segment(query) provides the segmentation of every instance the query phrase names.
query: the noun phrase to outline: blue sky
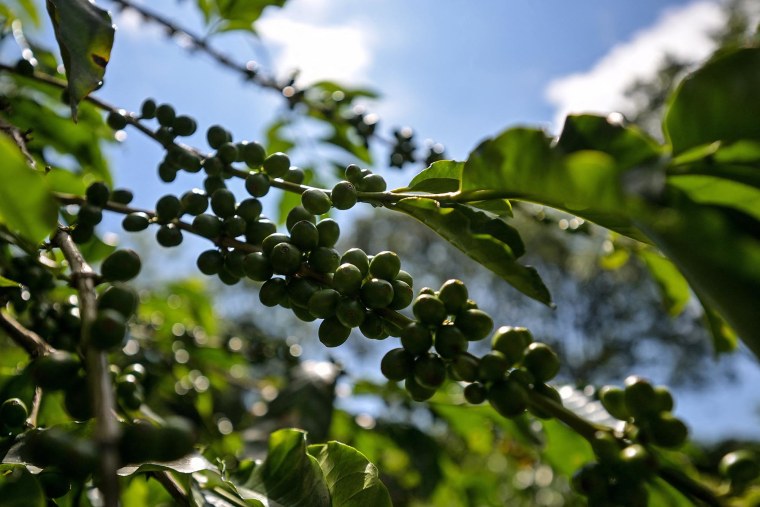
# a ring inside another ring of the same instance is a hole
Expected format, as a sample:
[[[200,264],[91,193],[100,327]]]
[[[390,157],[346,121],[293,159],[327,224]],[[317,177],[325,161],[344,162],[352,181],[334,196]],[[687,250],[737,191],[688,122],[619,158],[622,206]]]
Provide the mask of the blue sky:
[[[422,139],[429,137],[445,144],[451,158],[462,159],[482,139],[515,124],[539,125],[556,132],[565,113],[582,111],[609,112],[630,107],[622,93],[628,83],[651,74],[666,51],[699,61],[712,50],[706,32],[722,23],[718,1],[686,1],[639,0],[634,2],[544,0],[540,2],[435,0],[290,0],[284,9],[269,9],[257,25],[261,39],[237,34],[220,35],[211,41],[240,61],[255,60],[264,68],[280,74],[299,67],[301,83],[331,78],[352,86],[368,86],[382,93],[382,99],[368,107],[381,115],[381,128],[412,125]],[[104,87],[97,95],[125,108],[135,110],[146,96],[173,103],[180,113],[196,116],[202,129],[188,142],[205,149],[204,128],[214,123],[222,123],[233,131],[237,139],[260,139],[263,127],[283,103],[273,92],[242,85],[238,76],[222,69],[203,55],[188,55],[164,37],[158,29],[129,14],[116,16],[117,36]],[[681,411],[699,436],[710,438],[719,427],[722,434],[753,432],[755,417],[749,381],[728,397],[718,391],[684,398]],[[129,131],[127,142],[112,150],[117,182],[138,189],[137,203],[150,208],[160,195],[201,183],[183,175],[174,186],[160,185],[154,170],[162,154],[156,146]],[[143,3],[200,32],[199,17],[188,1],[159,0]],[[392,177],[399,186],[411,178],[413,169]],[[754,378],[758,378],[756,364],[740,366]],[[177,250],[158,252],[176,261]],[[737,412],[737,400],[743,400],[744,413]],[[192,242],[199,249],[208,247],[200,241]],[[113,7],[105,0],[98,4]]]

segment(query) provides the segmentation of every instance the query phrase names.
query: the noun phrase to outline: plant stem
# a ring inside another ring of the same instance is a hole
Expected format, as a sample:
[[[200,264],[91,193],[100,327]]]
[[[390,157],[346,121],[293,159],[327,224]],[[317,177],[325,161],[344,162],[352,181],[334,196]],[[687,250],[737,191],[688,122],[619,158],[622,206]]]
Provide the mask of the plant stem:
[[[20,346],[33,358],[39,357],[53,352],[56,350],[36,333],[26,328],[22,325],[5,311],[0,311],[0,326],[16,344]]]
[[[90,330],[97,313],[97,304],[94,279],[96,274],[87,263],[71,237],[62,226],[52,238],[52,244],[60,248],[71,269],[72,278],[79,295],[79,307],[82,327],[81,342],[86,348],[85,353],[88,375],[88,382],[96,420],[95,438],[99,447],[99,469],[100,481],[99,488],[103,494],[104,506],[109,507],[119,507],[119,488],[117,472],[119,461],[117,447],[119,435],[119,429],[116,418],[112,415],[115,409],[114,394],[106,352],[96,350],[90,346]]]

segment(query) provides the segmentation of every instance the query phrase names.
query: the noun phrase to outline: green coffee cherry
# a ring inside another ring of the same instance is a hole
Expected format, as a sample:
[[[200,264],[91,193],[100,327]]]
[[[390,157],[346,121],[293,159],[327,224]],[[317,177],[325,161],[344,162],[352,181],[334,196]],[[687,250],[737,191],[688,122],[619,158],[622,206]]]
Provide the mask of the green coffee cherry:
[[[207,139],[209,146],[213,149],[218,149],[222,145],[227,142],[231,142],[231,136],[227,130],[222,127],[218,125],[212,125],[207,131]]]
[[[625,473],[630,474],[631,478],[636,478],[643,479],[652,475],[656,465],[652,456],[641,444],[631,444],[620,451],[619,461]]]
[[[414,285],[413,278],[409,273],[403,270],[400,270],[396,277],[396,279],[405,283],[410,287],[413,288]]]
[[[270,220],[261,215],[257,221],[248,224],[245,234],[247,242],[256,245],[256,244],[260,245],[266,237],[276,232],[277,226]]]
[[[184,418],[176,416],[169,416],[164,421],[163,425],[158,428],[158,434],[156,439],[160,444],[152,449],[155,454],[155,459],[159,461],[172,461],[183,457],[192,451],[195,441],[195,430],[191,422]]]
[[[231,164],[235,162],[238,158],[239,154],[237,144],[230,142],[226,142],[218,147],[216,155],[223,162],[227,164]]]
[[[241,277],[233,273],[228,269],[226,265],[225,264],[217,275],[217,276],[220,281],[226,285],[234,285],[241,281]]]
[[[317,227],[319,234],[319,246],[331,248],[336,244],[340,236],[340,228],[337,222],[329,218],[320,221],[317,225]]]
[[[468,299],[468,291],[464,283],[459,280],[452,279],[445,282],[440,288],[438,296],[444,304],[448,313],[454,315],[460,312],[464,307]]]
[[[110,200],[116,203],[126,205],[130,203],[133,199],[133,194],[129,189],[115,189],[111,192],[110,196]]]
[[[162,104],[157,107],[156,112],[156,117],[160,125],[164,127],[172,127],[176,116],[175,110],[171,105],[167,104]]]
[[[378,174],[369,174],[364,176],[361,180],[357,185],[357,189],[364,192],[383,192],[386,190],[387,186],[386,182],[382,176]]]
[[[435,394],[436,390],[432,389],[422,386],[416,381],[414,376],[410,376],[405,379],[405,388],[413,400],[419,402],[425,401],[431,398]]]
[[[328,347],[336,347],[343,344],[348,338],[351,332],[351,328],[343,325],[336,317],[328,317],[320,324],[318,332],[319,339],[322,344]]]
[[[227,189],[217,189],[211,196],[210,202],[211,208],[216,215],[221,218],[226,218],[234,216],[236,211],[236,206],[235,197],[233,193]]]
[[[272,253],[270,259],[274,272],[283,275],[291,275],[296,273],[301,267],[301,250],[296,246],[289,243],[279,243],[272,248]]]
[[[395,381],[403,380],[413,373],[414,359],[404,348],[395,348],[386,353],[382,359],[380,367],[382,373],[388,380]]]
[[[657,404],[656,402],[658,412],[669,412],[673,410],[674,406],[674,401],[672,396],[670,392],[667,387],[663,386],[658,386],[654,388]]]
[[[548,345],[541,343],[532,343],[526,348],[523,360],[523,364],[528,371],[533,375],[538,382],[545,382],[555,377],[560,368],[560,362],[558,357]]]
[[[331,192],[331,200],[334,207],[340,210],[346,210],[352,208],[357,202],[357,193],[356,189],[352,183],[347,181],[342,181],[334,186]]]
[[[635,417],[646,417],[657,413],[658,407],[658,399],[653,386],[647,380],[637,376],[629,376],[625,381],[625,389],[624,394],[626,407],[629,413]]]
[[[239,278],[246,276],[244,266],[245,258],[248,254],[240,250],[230,250],[224,258],[223,269]]]
[[[280,178],[286,175],[291,165],[291,162],[289,158],[285,153],[277,152],[268,156],[263,162],[263,168],[266,173],[272,177]]]
[[[127,125],[127,119],[124,114],[118,111],[111,111],[108,115],[106,121],[107,125],[114,130],[120,130],[124,129]]]
[[[351,164],[346,167],[344,174],[345,179],[350,182],[354,184],[360,181],[363,176],[362,170],[357,164]]]
[[[271,185],[269,178],[266,174],[262,173],[252,172],[246,177],[245,184],[245,188],[250,195],[254,197],[263,197],[269,192]]]
[[[523,413],[527,407],[527,395],[523,387],[511,380],[507,379],[501,379],[491,385],[488,391],[488,400],[491,406],[501,415],[508,418],[515,417]]]
[[[222,231],[222,222],[216,216],[204,213],[196,216],[193,221],[192,224],[194,231],[201,236],[209,239],[213,239],[219,236]]]
[[[438,326],[446,319],[447,315],[445,306],[442,301],[435,296],[426,294],[422,294],[417,297],[412,306],[413,312],[416,318],[424,324],[432,326]]]
[[[366,315],[366,310],[359,302],[352,298],[343,298],[338,304],[336,311],[336,316],[340,321],[344,325],[352,328],[361,326],[365,319]]]
[[[492,382],[498,380],[503,377],[509,367],[509,363],[503,354],[498,351],[491,351],[483,356],[480,360],[478,372],[478,378],[484,382]]]
[[[207,158],[202,161],[202,166],[208,176],[215,177],[219,176],[223,173],[225,165],[217,156],[213,156]]]
[[[426,353],[414,360],[413,373],[415,381],[420,385],[432,389],[436,389],[442,385],[446,378],[446,367],[444,362],[437,354],[431,353]]]
[[[283,243],[292,243],[291,238],[287,234],[279,233],[273,233],[266,237],[262,242],[262,251],[265,255],[270,256],[274,247],[278,244]]]
[[[182,206],[180,201],[175,195],[165,195],[156,202],[156,215],[159,222],[166,223],[179,217],[182,211]]]
[[[456,316],[455,325],[459,328],[469,341],[477,341],[486,337],[491,331],[493,327],[493,319],[485,312],[478,309],[468,309],[459,312]]]
[[[252,198],[248,198],[239,203],[236,208],[236,214],[245,220],[249,224],[256,221],[260,216],[263,208],[261,203],[258,199]]]
[[[529,330],[523,327],[519,327],[501,326],[494,334],[492,338],[491,348],[503,353],[511,365],[518,364],[522,361],[525,349],[533,342],[533,338]]]
[[[156,234],[157,241],[161,246],[169,248],[170,247],[175,247],[181,244],[183,240],[183,236],[181,231],[173,222],[168,224],[165,224],[160,227]]]
[[[311,252],[309,256],[309,266],[316,271],[320,273],[333,273],[338,267],[340,263],[340,256],[336,249],[323,247],[318,247]]]
[[[351,248],[345,252],[341,258],[340,263],[349,263],[354,265],[360,270],[362,277],[366,277],[369,272],[369,259],[366,253],[362,250],[358,248]]]
[[[139,274],[141,267],[141,262],[139,256],[134,250],[128,249],[121,249],[113,252],[104,260],[101,266],[101,273],[104,279],[110,281],[127,281],[133,278]]]
[[[623,389],[613,386],[604,386],[599,391],[599,399],[602,405],[609,414],[617,419],[625,421],[629,419],[631,416],[626,406],[625,399],[625,395]]]
[[[303,220],[293,225],[291,232],[291,242],[304,252],[310,252],[318,246],[320,237],[317,226],[313,223],[307,220]]]
[[[313,188],[305,191],[301,197],[302,206],[313,215],[321,215],[328,212],[332,205],[329,197],[323,190]]]
[[[180,115],[175,118],[172,127],[176,135],[185,137],[193,135],[197,129],[197,124],[195,120],[191,117],[186,115]]]
[[[415,357],[426,352],[433,346],[433,339],[432,334],[428,328],[418,322],[412,322],[403,329],[400,336],[402,347]]]
[[[321,289],[312,294],[308,302],[308,311],[318,318],[326,318],[334,316],[337,310],[338,303],[340,302],[340,295],[335,289]]]
[[[134,212],[125,216],[122,222],[122,226],[126,232],[138,232],[147,229],[150,223],[150,217],[146,213],[142,212]]]
[[[301,206],[294,206],[289,212],[286,218],[286,229],[290,232],[295,224],[303,220],[307,220],[308,221],[316,224],[316,219],[313,214],[312,214],[303,207]]]
[[[306,308],[308,307],[308,303],[312,295],[320,289],[318,285],[310,280],[303,278],[291,278],[287,286],[287,290],[290,302],[295,306]]]
[[[98,299],[98,309],[101,310],[109,309],[117,311],[126,319],[134,315],[137,309],[139,298],[136,292],[128,286],[120,285],[113,285],[100,295]]]
[[[375,255],[370,262],[369,269],[370,275],[374,277],[390,281],[394,280],[400,269],[401,262],[400,259],[396,253],[389,251],[382,251]]]
[[[188,191],[183,194],[180,199],[181,205],[184,212],[194,216],[204,213],[208,208],[209,203],[207,194],[199,189],[195,188]]]
[[[206,250],[199,255],[196,262],[198,268],[204,275],[215,275],[220,272],[224,264],[224,256],[217,250]]]
[[[413,290],[409,285],[402,281],[396,279],[391,281],[394,293],[393,299],[389,305],[389,308],[393,310],[400,310],[409,306],[412,302],[414,298]]]
[[[480,360],[472,354],[466,353],[462,353],[454,356],[450,365],[453,379],[469,382],[473,382],[477,380]]]
[[[87,202],[95,206],[102,207],[106,205],[110,196],[110,191],[107,185],[102,182],[93,182],[86,190],[86,198]]]
[[[335,271],[333,277],[332,284],[335,289],[343,295],[348,296],[356,296],[359,292],[362,286],[363,276],[360,270],[354,265],[349,263],[345,263],[340,265]]]
[[[301,169],[297,167],[291,167],[287,172],[282,178],[284,180],[291,183],[298,184],[302,184],[305,179],[305,172]]]
[[[721,475],[727,478],[737,485],[743,485],[756,480],[760,473],[760,465],[754,453],[748,450],[737,450],[724,455],[719,464],[719,471]]]
[[[609,485],[608,469],[599,463],[587,463],[575,472],[571,482],[574,490],[583,495],[593,498],[606,498],[607,492]]]
[[[102,221],[102,209],[98,206],[90,204],[85,204],[80,207],[77,217],[77,223],[83,225],[94,226],[98,224]]]
[[[144,401],[144,395],[142,386],[137,378],[132,375],[124,375],[117,380],[116,385],[116,394],[121,406],[130,410],[138,410]]]
[[[360,291],[361,299],[365,306],[370,309],[385,308],[393,301],[394,294],[392,285],[388,281],[375,278],[372,278],[363,284]]]
[[[28,416],[28,411],[25,403],[20,398],[11,398],[4,401],[0,407],[0,423],[6,428],[10,430],[20,430],[23,426]]]
[[[245,221],[242,217],[236,216],[232,216],[223,220],[222,227],[222,231],[224,235],[231,238],[235,238],[243,235],[247,229],[247,225]]]
[[[653,443],[659,446],[669,448],[675,448],[679,447],[686,441],[688,434],[688,429],[685,424],[681,420],[669,413],[665,412],[659,414],[649,421],[649,433],[652,439]]]
[[[467,351],[468,346],[468,342],[466,338],[457,327],[449,324],[439,326],[435,334],[434,345],[435,350],[443,357],[447,359],[451,359]]]
[[[88,393],[87,382],[84,377],[77,377],[73,384],[64,391],[64,408],[70,417],[78,421],[85,421],[90,419],[94,416],[92,404],[90,397]]]
[[[256,142],[248,142],[241,146],[239,149],[244,162],[250,168],[258,168],[264,163],[266,156],[265,148],[260,144]],[[271,177],[279,177],[279,175],[273,173],[265,169],[265,170]]]
[[[373,312],[368,312],[359,327],[360,332],[366,337],[370,339],[383,339],[388,336],[384,328],[382,318]]]
[[[152,99],[147,99],[142,102],[141,108],[141,117],[144,119],[151,119],[155,117],[157,106],[156,102]]]
[[[102,350],[106,350],[114,348],[121,345],[125,337],[127,328],[125,319],[123,315],[115,310],[107,309],[99,311],[92,324],[90,332],[90,344],[95,348]]]
[[[481,404],[487,399],[487,391],[486,387],[482,384],[476,382],[467,385],[464,389],[464,395],[465,399],[468,403],[476,405]]]
[[[273,264],[262,252],[253,252],[245,256],[243,264],[244,275],[255,281],[267,281],[273,276],[274,268]]]
[[[287,286],[285,280],[281,278],[271,278],[262,285],[259,291],[259,298],[262,304],[269,307],[274,307],[280,304],[287,299]]]

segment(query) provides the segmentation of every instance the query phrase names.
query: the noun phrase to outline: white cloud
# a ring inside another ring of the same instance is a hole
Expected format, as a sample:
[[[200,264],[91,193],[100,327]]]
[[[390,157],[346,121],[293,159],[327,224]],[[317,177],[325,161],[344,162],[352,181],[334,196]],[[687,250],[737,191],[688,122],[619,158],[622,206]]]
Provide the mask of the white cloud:
[[[691,3],[685,6],[666,10],[654,25],[636,33],[630,41],[615,46],[588,71],[569,75],[551,81],[544,92],[547,100],[556,107],[554,122],[555,128],[559,128],[564,117],[570,113],[587,112],[604,113],[629,110],[633,104],[624,94],[625,89],[638,78],[646,79],[654,76],[665,54],[692,61],[703,60],[713,51],[714,45],[709,36],[710,32],[723,25],[724,15],[718,3],[704,0]]]
[[[371,45],[369,28],[355,21],[343,24],[325,24],[312,21],[315,17],[309,17],[310,21],[295,19],[289,16],[287,10],[276,11],[258,21],[256,27],[264,42],[273,49],[273,60],[279,65],[278,73],[295,69],[299,70],[299,83],[304,84],[324,79],[331,79],[342,83],[355,84],[362,81],[372,61]],[[324,14],[322,0],[309,0],[305,3],[312,11]]]

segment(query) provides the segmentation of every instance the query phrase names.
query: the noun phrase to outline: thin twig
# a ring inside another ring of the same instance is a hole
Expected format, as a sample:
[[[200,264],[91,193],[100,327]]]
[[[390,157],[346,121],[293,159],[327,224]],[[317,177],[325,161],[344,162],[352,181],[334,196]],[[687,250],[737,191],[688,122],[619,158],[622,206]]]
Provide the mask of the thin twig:
[[[169,472],[155,471],[157,472],[150,472],[149,475],[162,485],[166,491],[170,494],[176,503],[176,505],[184,507],[191,505],[187,494],[182,487]]]
[[[114,394],[106,353],[90,347],[90,330],[97,313],[97,304],[94,279],[95,273],[87,263],[76,245],[68,233],[62,226],[52,238],[52,243],[60,248],[71,269],[72,277],[79,295],[79,307],[82,324],[81,342],[86,348],[85,352],[90,392],[96,419],[95,437],[99,446],[99,463],[100,481],[99,488],[103,495],[105,507],[119,507],[119,488],[117,472],[119,461],[117,448],[119,433],[117,421],[113,414],[115,407]]]
[[[0,311],[0,326],[16,344],[20,346],[33,358],[39,357],[53,352],[56,350],[36,333],[26,328],[5,311]]]
[[[26,420],[26,426],[30,428],[35,428],[37,425],[37,420],[39,412],[42,399],[43,391],[40,386],[36,386],[33,397],[29,414]]]

